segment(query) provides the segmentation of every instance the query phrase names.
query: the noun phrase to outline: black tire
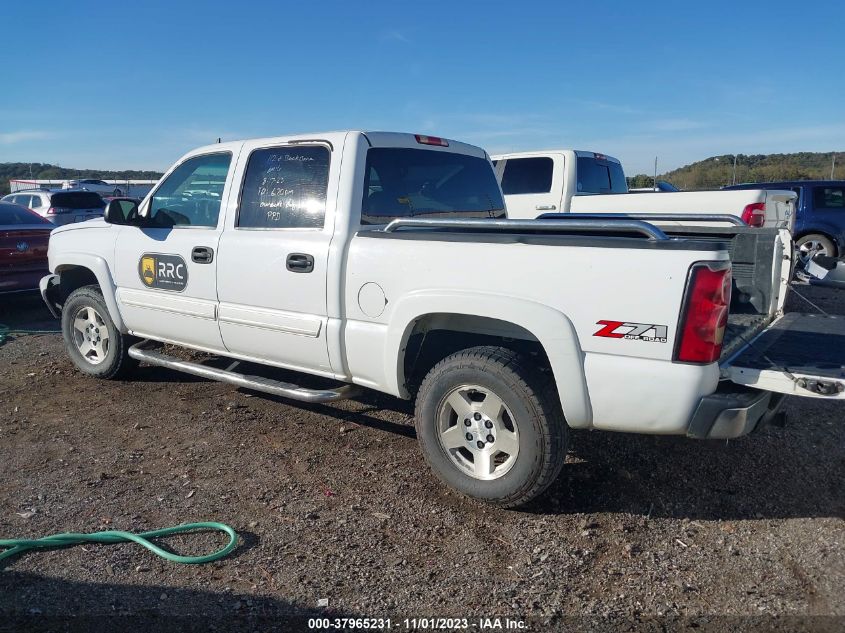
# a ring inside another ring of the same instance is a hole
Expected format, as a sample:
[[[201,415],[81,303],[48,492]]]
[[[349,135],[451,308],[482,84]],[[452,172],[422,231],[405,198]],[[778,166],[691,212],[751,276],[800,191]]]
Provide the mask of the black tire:
[[[539,496],[558,476],[566,458],[568,431],[551,374],[540,372],[530,358],[507,348],[484,346],[471,348],[452,354],[435,365],[422,381],[416,400],[415,421],[418,439],[427,462],[438,477],[452,488],[467,496],[501,507],[510,508],[524,505]],[[448,397],[467,385],[476,385],[495,394],[510,411],[514,426],[518,428],[518,451],[509,470],[495,479],[479,479],[462,470],[441,442],[441,416]]]
[[[123,194],[121,190],[119,189],[115,189],[113,192],[113,196],[116,197],[122,197]]]
[[[795,243],[798,256],[795,263],[804,267],[807,262],[802,261],[800,255],[802,246],[812,242],[816,243],[818,247],[814,254],[821,254],[830,257],[834,257],[837,255],[835,246],[832,240],[826,236],[821,234],[808,234],[799,238]]]
[[[71,292],[62,309],[62,331],[66,350],[76,367],[82,372],[100,379],[120,379],[125,377],[138,366],[139,362],[128,356],[128,348],[139,339],[119,332],[110,315],[99,287],[95,285],[89,285],[77,289]],[[88,308],[93,309],[98,317],[97,324],[102,320],[102,325],[98,327],[96,336],[101,337],[102,328],[106,329],[107,345],[101,341],[102,360],[95,362],[83,355],[77,344],[78,331],[74,325],[75,319]]]

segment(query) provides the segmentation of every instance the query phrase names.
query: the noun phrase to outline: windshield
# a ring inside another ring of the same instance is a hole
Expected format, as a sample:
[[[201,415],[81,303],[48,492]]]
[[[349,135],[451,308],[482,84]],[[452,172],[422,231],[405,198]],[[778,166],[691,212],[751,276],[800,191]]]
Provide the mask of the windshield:
[[[591,157],[578,156],[577,161],[577,194],[586,194],[628,193],[627,184],[621,164],[617,162]]]
[[[458,153],[410,148],[373,148],[368,151],[361,224],[384,224],[399,217],[500,218],[505,217],[504,204],[491,164],[486,159]]]
[[[51,200],[51,206],[59,208],[76,209],[104,209],[105,203],[101,197],[97,194],[92,192],[73,192],[71,193],[57,193],[52,195]]]

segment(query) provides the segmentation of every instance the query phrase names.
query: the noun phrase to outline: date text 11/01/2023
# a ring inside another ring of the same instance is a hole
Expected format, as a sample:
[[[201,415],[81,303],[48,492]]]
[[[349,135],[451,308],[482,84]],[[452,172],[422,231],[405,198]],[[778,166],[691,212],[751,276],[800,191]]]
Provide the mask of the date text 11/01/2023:
[[[309,630],[323,631],[336,630],[451,630],[526,630],[527,625],[524,620],[516,618],[489,617],[469,618],[407,618],[396,620],[388,618],[350,618],[309,618],[308,623]]]

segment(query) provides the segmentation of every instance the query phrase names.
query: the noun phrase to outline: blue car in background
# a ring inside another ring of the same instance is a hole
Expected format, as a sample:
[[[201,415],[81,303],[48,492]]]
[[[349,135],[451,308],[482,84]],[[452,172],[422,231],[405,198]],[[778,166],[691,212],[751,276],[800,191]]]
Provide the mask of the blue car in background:
[[[795,191],[798,195],[796,206],[796,214],[794,236],[798,252],[799,264],[803,266],[817,254],[840,258],[845,256],[845,180],[810,180],[806,181],[786,181],[766,183],[746,183],[739,185],[727,186],[723,189],[779,189]]]

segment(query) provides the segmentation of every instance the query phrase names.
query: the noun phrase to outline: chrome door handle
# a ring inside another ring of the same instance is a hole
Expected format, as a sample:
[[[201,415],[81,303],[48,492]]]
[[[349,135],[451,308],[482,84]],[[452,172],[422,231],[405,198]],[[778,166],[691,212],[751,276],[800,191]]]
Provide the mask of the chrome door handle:
[[[545,211],[556,210],[556,205],[552,204],[553,205],[537,205],[536,204],[535,209],[539,211]]]

